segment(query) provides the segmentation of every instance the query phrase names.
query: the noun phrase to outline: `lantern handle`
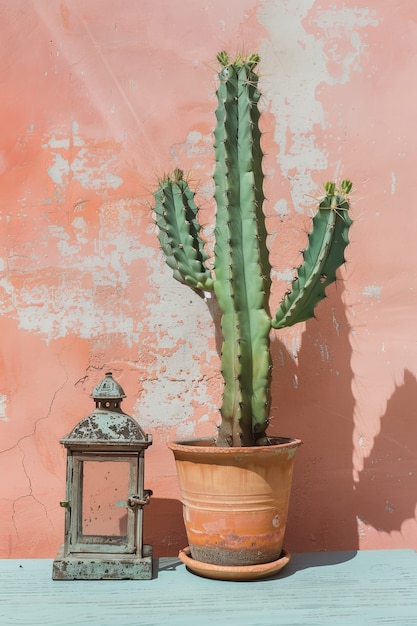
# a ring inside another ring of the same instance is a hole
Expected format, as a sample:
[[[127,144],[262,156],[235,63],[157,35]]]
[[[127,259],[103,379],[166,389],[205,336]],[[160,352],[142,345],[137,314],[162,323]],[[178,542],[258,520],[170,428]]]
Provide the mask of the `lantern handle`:
[[[144,506],[149,503],[150,499],[150,498],[153,494],[152,490],[144,490],[143,497],[141,497],[138,495],[132,495],[128,497],[127,503],[130,508],[135,509],[136,507],[143,508],[143,505]]]

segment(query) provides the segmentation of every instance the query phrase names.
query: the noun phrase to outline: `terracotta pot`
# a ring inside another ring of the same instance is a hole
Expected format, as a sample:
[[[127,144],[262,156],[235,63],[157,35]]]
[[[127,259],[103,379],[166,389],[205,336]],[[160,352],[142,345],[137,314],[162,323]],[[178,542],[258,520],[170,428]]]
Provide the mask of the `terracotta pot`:
[[[212,439],[199,439],[177,442],[169,444],[176,461],[185,524],[191,556],[196,561],[223,566],[247,566],[272,562],[281,557],[289,503],[295,453],[302,442],[296,439],[271,438],[272,445],[255,447],[216,448]]]

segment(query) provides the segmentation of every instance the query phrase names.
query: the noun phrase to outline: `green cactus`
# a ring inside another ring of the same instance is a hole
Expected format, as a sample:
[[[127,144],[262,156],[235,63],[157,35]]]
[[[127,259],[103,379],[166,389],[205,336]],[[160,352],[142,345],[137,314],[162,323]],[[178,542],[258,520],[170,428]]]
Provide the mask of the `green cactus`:
[[[220,52],[217,57],[222,67],[219,75],[220,83],[217,92],[218,105],[216,111],[217,124],[214,132],[216,161],[214,174],[216,210],[214,266],[210,271],[197,217],[198,209],[194,201],[194,195],[180,170],[160,181],[158,189],[155,193],[155,212],[160,244],[175,278],[198,292],[214,291],[222,314],[221,325],[223,338],[221,363],[224,386],[221,419],[217,440],[217,446],[248,446],[268,444],[267,430],[270,407],[270,378],[271,374],[270,335],[271,328],[280,329],[314,317],[314,307],[325,297],[325,288],[336,279],[336,271],[344,262],[350,224],[348,196],[352,186],[351,181],[343,181],[339,188],[333,181],[325,184],[325,194],[313,219],[307,247],[291,289],[284,298],[273,318],[269,312],[271,272],[266,241],[267,235],[263,210],[263,181],[259,102],[258,77],[255,70],[260,58],[255,53],[244,60],[240,55],[231,63],[226,52]]]

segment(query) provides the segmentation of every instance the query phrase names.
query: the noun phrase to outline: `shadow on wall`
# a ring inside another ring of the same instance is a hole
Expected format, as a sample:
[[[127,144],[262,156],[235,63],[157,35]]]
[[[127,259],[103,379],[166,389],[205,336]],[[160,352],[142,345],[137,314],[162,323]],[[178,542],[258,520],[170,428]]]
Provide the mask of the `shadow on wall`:
[[[144,509],[144,543],[149,544],[153,546],[153,554],[155,558],[162,557],[177,556],[180,550],[188,545],[183,519],[183,510],[181,502],[177,500],[152,497],[149,504]]]
[[[352,556],[359,547],[357,516],[365,523],[385,532],[400,531],[404,521],[414,517],[417,500],[417,440],[416,433],[417,381],[409,371],[405,372],[403,385],[397,388],[387,405],[386,413],[381,419],[381,430],[355,486],[352,471],[354,398],[352,394],[351,348],[349,340],[350,330],[342,303],[339,283],[337,288],[317,311],[318,320],[307,321],[297,359],[292,358],[277,334],[271,346],[274,369],[272,385],[271,435],[300,437],[304,443],[297,455],[285,546],[290,552],[351,551]],[[160,499],[153,497],[144,514],[145,543],[154,545],[155,557],[176,555],[187,543],[180,501],[171,499]]]
[[[272,342],[273,369],[272,393],[271,432],[285,436],[299,437],[304,443],[297,455],[286,537],[286,546],[290,551],[299,552],[343,550],[358,550],[358,538],[352,470],[352,447],[354,400],[352,393],[351,348],[349,340],[349,327],[342,302],[343,284],[339,282],[326,301],[319,306],[316,312],[318,320],[309,320],[301,337],[301,345],[295,360],[280,340]]]
[[[272,385],[272,401],[270,434],[301,438],[304,444],[297,455],[286,538],[286,548],[293,552],[358,550],[358,537],[352,471],[352,444],[354,399],[351,391],[352,373],[350,368],[351,352],[348,325],[341,300],[341,282],[338,287],[318,310],[318,319],[307,322],[297,359],[292,358],[276,332],[271,348],[274,367]],[[182,505],[178,500],[152,498],[144,514],[144,541],[158,547],[155,556],[175,556],[187,543],[182,514]],[[213,303],[211,313],[218,323],[220,314]],[[221,335],[216,333],[217,348],[221,350]]]
[[[403,384],[397,388],[388,402],[385,414],[381,419],[381,430],[359,476],[359,481],[356,487],[356,499],[358,516],[363,522],[385,532],[400,531],[404,521],[414,517],[417,501],[417,381],[409,371],[405,371]]]

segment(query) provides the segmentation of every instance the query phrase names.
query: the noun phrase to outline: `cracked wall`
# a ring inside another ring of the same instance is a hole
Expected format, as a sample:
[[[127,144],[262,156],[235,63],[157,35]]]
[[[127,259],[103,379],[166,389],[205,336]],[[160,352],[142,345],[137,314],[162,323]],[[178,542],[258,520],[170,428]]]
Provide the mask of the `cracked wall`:
[[[65,494],[65,455],[58,440],[93,408],[88,394],[109,369],[128,394],[123,406],[155,439],[146,456],[146,485],[156,496],[147,510],[147,541],[154,544],[156,554],[175,554],[184,541],[174,465],[165,443],[172,438],[215,433],[222,386],[212,313],[200,298],[174,281],[159,252],[150,208],[156,177],[180,165],[196,185],[209,251],[213,244],[212,132],[214,123],[215,53],[223,48],[261,51],[266,208],[274,280],[273,307],[279,302],[299,261],[311,213],[325,179],[347,177],[354,181],[352,242],[341,280],[318,311],[318,319],[273,336],[273,433],[302,438],[287,538],[289,550],[417,547],[415,410],[416,386],[415,308],[417,293],[413,237],[416,217],[412,204],[416,142],[414,133],[417,9],[412,1],[229,0],[187,2],[156,0],[140,7],[127,0],[54,1],[16,0],[3,3],[0,52],[2,82],[0,172],[0,557],[53,557],[63,539],[63,510],[58,506]]]

